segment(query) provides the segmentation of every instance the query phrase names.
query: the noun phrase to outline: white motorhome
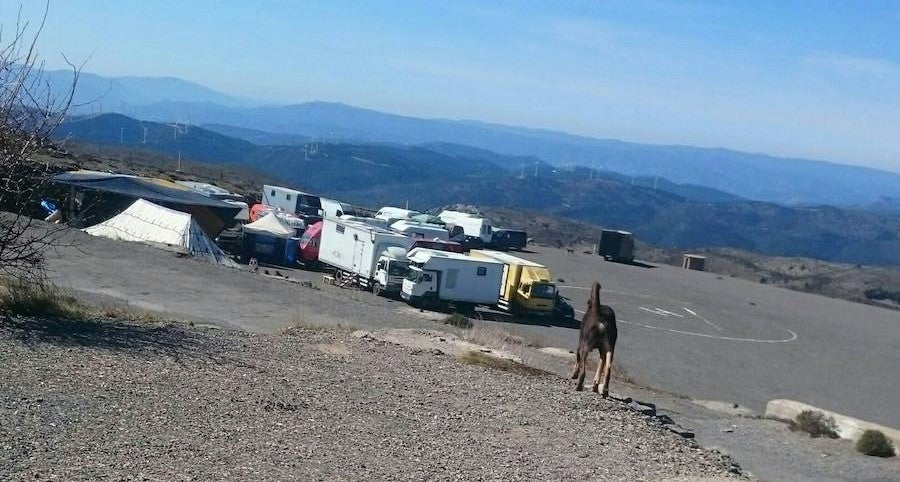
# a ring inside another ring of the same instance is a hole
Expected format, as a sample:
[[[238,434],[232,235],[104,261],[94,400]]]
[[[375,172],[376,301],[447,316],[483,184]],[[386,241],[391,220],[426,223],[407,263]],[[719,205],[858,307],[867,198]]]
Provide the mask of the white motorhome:
[[[377,211],[374,217],[386,221],[390,224],[399,220],[409,219],[411,216],[420,214],[419,212],[411,210],[400,208],[386,206]]]
[[[262,203],[264,204],[291,214],[311,216],[322,216],[322,206],[319,196],[288,188],[270,185],[264,185],[263,190]]]
[[[473,310],[476,305],[494,306],[498,303],[504,264],[490,260],[473,258],[462,254],[421,248],[415,248],[408,253],[409,265],[408,273],[402,284],[401,297],[414,306],[437,306],[452,303],[459,309],[466,311]]]
[[[408,240],[405,236],[367,224],[348,220],[325,218],[323,222],[318,257],[319,261],[335,269],[335,277],[343,282],[356,284],[365,289],[373,289],[377,267],[383,256],[386,262],[383,268],[389,276],[385,278],[378,289],[385,290],[399,290],[404,274],[390,274],[406,270],[393,270],[391,264],[395,261],[405,267],[407,261],[391,253],[401,253],[397,249],[387,254],[388,248],[395,247],[405,251]]]
[[[390,229],[414,239],[421,239],[447,241],[449,240],[449,232],[442,226],[435,225],[404,220],[399,220],[390,225]]]
[[[492,239],[492,229],[491,220],[486,218],[479,218],[464,212],[445,210],[439,214],[440,219],[446,223],[451,236],[455,240],[459,240],[460,231],[466,236],[475,237],[479,238],[485,243],[490,243]]]
[[[340,218],[345,215],[350,215],[354,213],[353,207],[351,205],[334,200],[325,198],[320,198],[321,206],[324,218]]]

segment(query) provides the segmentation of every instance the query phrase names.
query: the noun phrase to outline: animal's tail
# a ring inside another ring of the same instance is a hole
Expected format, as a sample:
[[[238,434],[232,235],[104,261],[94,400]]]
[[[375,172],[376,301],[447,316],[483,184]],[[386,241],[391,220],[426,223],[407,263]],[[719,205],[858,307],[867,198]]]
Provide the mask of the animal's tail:
[[[591,293],[589,300],[590,306],[595,309],[599,310],[600,306],[599,293],[601,288],[601,284],[599,282],[595,281],[592,286]]]

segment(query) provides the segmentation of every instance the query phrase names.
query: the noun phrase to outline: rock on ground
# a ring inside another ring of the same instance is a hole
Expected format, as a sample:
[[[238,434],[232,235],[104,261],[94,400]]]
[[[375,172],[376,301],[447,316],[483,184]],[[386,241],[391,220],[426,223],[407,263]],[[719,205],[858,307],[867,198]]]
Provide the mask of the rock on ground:
[[[451,356],[389,344],[340,332],[296,328],[277,336],[156,322],[56,322],[0,317],[0,480],[52,479],[197,480],[651,480],[703,477],[739,477],[730,458],[670,433],[652,419],[589,392],[574,392],[568,381],[549,376],[522,376],[464,364]]]

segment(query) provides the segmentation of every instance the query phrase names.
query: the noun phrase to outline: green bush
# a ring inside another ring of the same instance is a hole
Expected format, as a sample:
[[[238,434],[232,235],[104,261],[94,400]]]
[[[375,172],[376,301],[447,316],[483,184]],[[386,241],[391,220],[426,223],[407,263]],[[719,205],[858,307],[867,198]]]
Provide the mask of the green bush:
[[[790,422],[790,428],[794,431],[802,431],[807,433],[814,438],[822,437],[835,438],[839,437],[836,431],[837,427],[833,418],[827,417],[821,412],[810,410],[805,410],[798,415],[795,420]]]
[[[466,329],[470,329],[474,326],[471,320],[465,316],[457,313],[454,313],[443,320],[443,323],[454,326],[460,328]]]
[[[896,455],[895,449],[891,441],[881,431],[869,429],[865,431],[857,442],[856,447],[857,451],[866,455],[880,457],[892,457]]]

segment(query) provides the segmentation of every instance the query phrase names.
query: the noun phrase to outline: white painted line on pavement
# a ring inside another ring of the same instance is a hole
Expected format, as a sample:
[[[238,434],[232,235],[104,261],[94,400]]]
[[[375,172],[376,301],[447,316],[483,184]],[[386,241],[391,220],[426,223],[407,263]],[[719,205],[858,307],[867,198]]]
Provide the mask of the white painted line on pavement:
[[[622,291],[610,290],[603,288],[601,291],[601,295],[604,293],[609,293],[630,296],[656,300],[670,302],[678,304],[693,304],[692,302],[681,300],[677,300],[654,296],[650,295],[626,292]],[[587,287],[563,285],[558,285],[557,289],[564,289],[590,290],[592,287]]]
[[[691,311],[692,314],[706,323],[714,328],[718,331],[722,331],[722,328],[715,324],[710,321],[704,317],[696,313],[692,312]],[[685,310],[690,311],[685,308],[684,307]]]
[[[667,328],[641,323],[629,321],[617,318],[617,322],[638,326],[649,329],[665,331],[678,334],[730,341],[735,341],[761,343],[785,343],[793,341],[797,339],[798,335],[791,330],[781,328],[790,334],[790,337],[782,339],[767,339],[745,338],[732,337],[692,332]],[[575,312],[583,314],[586,312],[579,310],[575,310]]]

